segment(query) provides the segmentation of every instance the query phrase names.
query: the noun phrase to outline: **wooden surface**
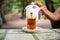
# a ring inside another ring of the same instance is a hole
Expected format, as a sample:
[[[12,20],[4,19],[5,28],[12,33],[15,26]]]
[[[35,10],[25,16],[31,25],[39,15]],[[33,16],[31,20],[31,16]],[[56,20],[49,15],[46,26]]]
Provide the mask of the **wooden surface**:
[[[60,40],[60,29],[46,29],[40,28],[40,31],[36,33],[28,33],[21,30],[23,29],[0,29],[0,40]]]

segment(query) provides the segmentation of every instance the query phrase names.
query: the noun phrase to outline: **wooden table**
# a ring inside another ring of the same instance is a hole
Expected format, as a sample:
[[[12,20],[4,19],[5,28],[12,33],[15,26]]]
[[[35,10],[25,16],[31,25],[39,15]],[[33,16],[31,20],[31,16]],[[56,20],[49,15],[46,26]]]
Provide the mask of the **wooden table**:
[[[60,40],[60,29],[46,29],[40,28],[40,31],[35,33],[28,33],[21,30],[23,29],[0,29],[0,40]]]

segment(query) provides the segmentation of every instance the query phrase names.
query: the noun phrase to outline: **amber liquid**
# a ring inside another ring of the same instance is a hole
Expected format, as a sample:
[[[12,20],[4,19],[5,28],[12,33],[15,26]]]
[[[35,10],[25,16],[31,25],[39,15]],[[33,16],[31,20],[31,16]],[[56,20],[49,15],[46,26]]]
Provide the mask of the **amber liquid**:
[[[27,19],[27,29],[36,29],[36,19],[32,18],[28,18],[30,19]]]

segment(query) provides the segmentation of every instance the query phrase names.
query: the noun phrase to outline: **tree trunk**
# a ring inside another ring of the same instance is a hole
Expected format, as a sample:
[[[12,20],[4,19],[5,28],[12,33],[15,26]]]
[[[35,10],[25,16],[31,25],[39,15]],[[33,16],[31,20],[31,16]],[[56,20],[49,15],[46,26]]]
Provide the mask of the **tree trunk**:
[[[22,18],[24,18],[24,7],[25,9],[24,4],[24,0],[20,0],[22,1],[22,8],[23,6],[22,13]]]
[[[2,8],[3,2],[5,0],[0,0],[0,13],[3,23],[7,23],[5,18],[4,15]]]
[[[51,0],[45,0],[45,4],[46,4],[48,10],[52,12],[56,11],[55,10],[53,6],[53,1]]]

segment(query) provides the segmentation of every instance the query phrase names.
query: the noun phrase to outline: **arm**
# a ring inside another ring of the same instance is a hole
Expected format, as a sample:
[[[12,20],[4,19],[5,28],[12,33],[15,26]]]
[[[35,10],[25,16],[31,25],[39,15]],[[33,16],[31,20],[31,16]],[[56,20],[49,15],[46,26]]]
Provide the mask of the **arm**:
[[[59,20],[59,14],[60,6],[55,12],[54,14],[46,9],[42,9],[43,12],[51,19],[55,21]]]
[[[55,21],[57,21],[59,18],[59,13],[58,9],[59,11],[59,7],[55,12],[56,13],[53,13],[51,12],[46,9],[42,9],[42,10],[45,14],[46,15],[51,19]]]
[[[35,2],[35,5],[39,6],[40,8],[44,13],[46,15],[51,19],[55,21],[59,20],[59,16],[60,16],[59,14],[60,10],[60,6],[55,12],[55,13],[50,12],[47,8],[47,7],[38,2]]]

